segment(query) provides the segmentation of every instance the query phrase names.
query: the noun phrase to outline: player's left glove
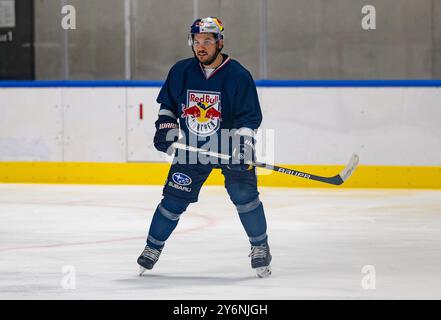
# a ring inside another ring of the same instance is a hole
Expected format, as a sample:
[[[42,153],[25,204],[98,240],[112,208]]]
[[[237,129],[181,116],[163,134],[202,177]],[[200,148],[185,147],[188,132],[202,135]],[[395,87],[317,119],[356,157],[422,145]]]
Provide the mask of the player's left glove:
[[[231,170],[240,171],[251,170],[254,168],[249,164],[255,161],[255,144],[254,133],[251,129],[247,128],[241,128],[236,131],[233,138],[233,147],[231,163],[226,166]]]
[[[174,151],[173,148],[170,148],[172,144],[178,140],[179,136],[179,126],[176,120],[168,116],[164,115],[160,115],[155,123],[156,132],[154,138],[154,145],[157,150],[169,154],[167,155],[172,155]]]

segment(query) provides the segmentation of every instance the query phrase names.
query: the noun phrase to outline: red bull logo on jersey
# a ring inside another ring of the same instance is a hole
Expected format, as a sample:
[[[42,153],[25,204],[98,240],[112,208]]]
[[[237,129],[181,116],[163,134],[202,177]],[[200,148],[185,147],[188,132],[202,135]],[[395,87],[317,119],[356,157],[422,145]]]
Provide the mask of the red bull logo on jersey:
[[[190,131],[199,136],[208,136],[216,132],[216,130],[220,127],[221,115],[221,98],[220,92],[209,92],[205,91],[187,90],[187,105],[182,104],[182,113],[181,117],[186,119],[186,124]]]

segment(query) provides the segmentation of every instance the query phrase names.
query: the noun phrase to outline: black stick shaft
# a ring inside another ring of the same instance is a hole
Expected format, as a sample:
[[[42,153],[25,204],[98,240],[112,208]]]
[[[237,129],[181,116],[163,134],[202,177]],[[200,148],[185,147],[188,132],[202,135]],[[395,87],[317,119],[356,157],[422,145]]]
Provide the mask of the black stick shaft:
[[[333,177],[324,177],[311,174],[292,169],[284,168],[279,166],[271,165],[264,163],[256,162],[251,164],[253,166],[267,169],[275,171],[280,173],[287,174],[297,177],[302,178],[318,181],[325,183],[336,185],[340,185],[344,182],[340,175],[337,175]]]
[[[267,169],[301,178],[313,180],[329,184],[336,185],[341,185],[348,177],[356,167],[356,162],[350,170],[349,169],[350,173],[343,179],[340,174],[332,177],[324,177],[311,174],[292,169],[285,168],[273,165],[257,162],[253,162],[255,163],[249,164],[255,167],[258,167]],[[173,145],[175,148],[193,152],[197,152],[223,159],[230,159],[232,156],[217,153],[202,149],[194,147],[179,143],[174,143]]]

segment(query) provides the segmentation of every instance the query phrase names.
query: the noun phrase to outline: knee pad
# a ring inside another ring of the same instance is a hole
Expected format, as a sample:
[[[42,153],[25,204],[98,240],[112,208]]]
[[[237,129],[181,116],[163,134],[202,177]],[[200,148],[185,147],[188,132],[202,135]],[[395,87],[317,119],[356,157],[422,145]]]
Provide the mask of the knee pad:
[[[158,207],[159,212],[165,217],[170,220],[174,221],[179,220],[180,216],[187,208],[189,204],[189,203],[184,201],[180,201],[166,197],[164,197]]]
[[[227,186],[227,190],[230,197],[232,201],[235,205],[239,213],[244,213],[252,211],[256,209],[261,203],[258,194],[256,186],[251,186],[244,184],[232,184]]]

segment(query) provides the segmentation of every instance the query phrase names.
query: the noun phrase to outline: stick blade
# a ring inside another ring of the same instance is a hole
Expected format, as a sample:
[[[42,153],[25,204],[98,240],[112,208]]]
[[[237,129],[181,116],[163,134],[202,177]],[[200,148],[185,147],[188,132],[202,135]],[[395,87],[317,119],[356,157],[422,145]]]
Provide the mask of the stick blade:
[[[359,163],[359,157],[358,155],[354,153],[351,158],[347,165],[339,175],[342,180],[342,184],[344,182],[350,177],[357,167]]]

